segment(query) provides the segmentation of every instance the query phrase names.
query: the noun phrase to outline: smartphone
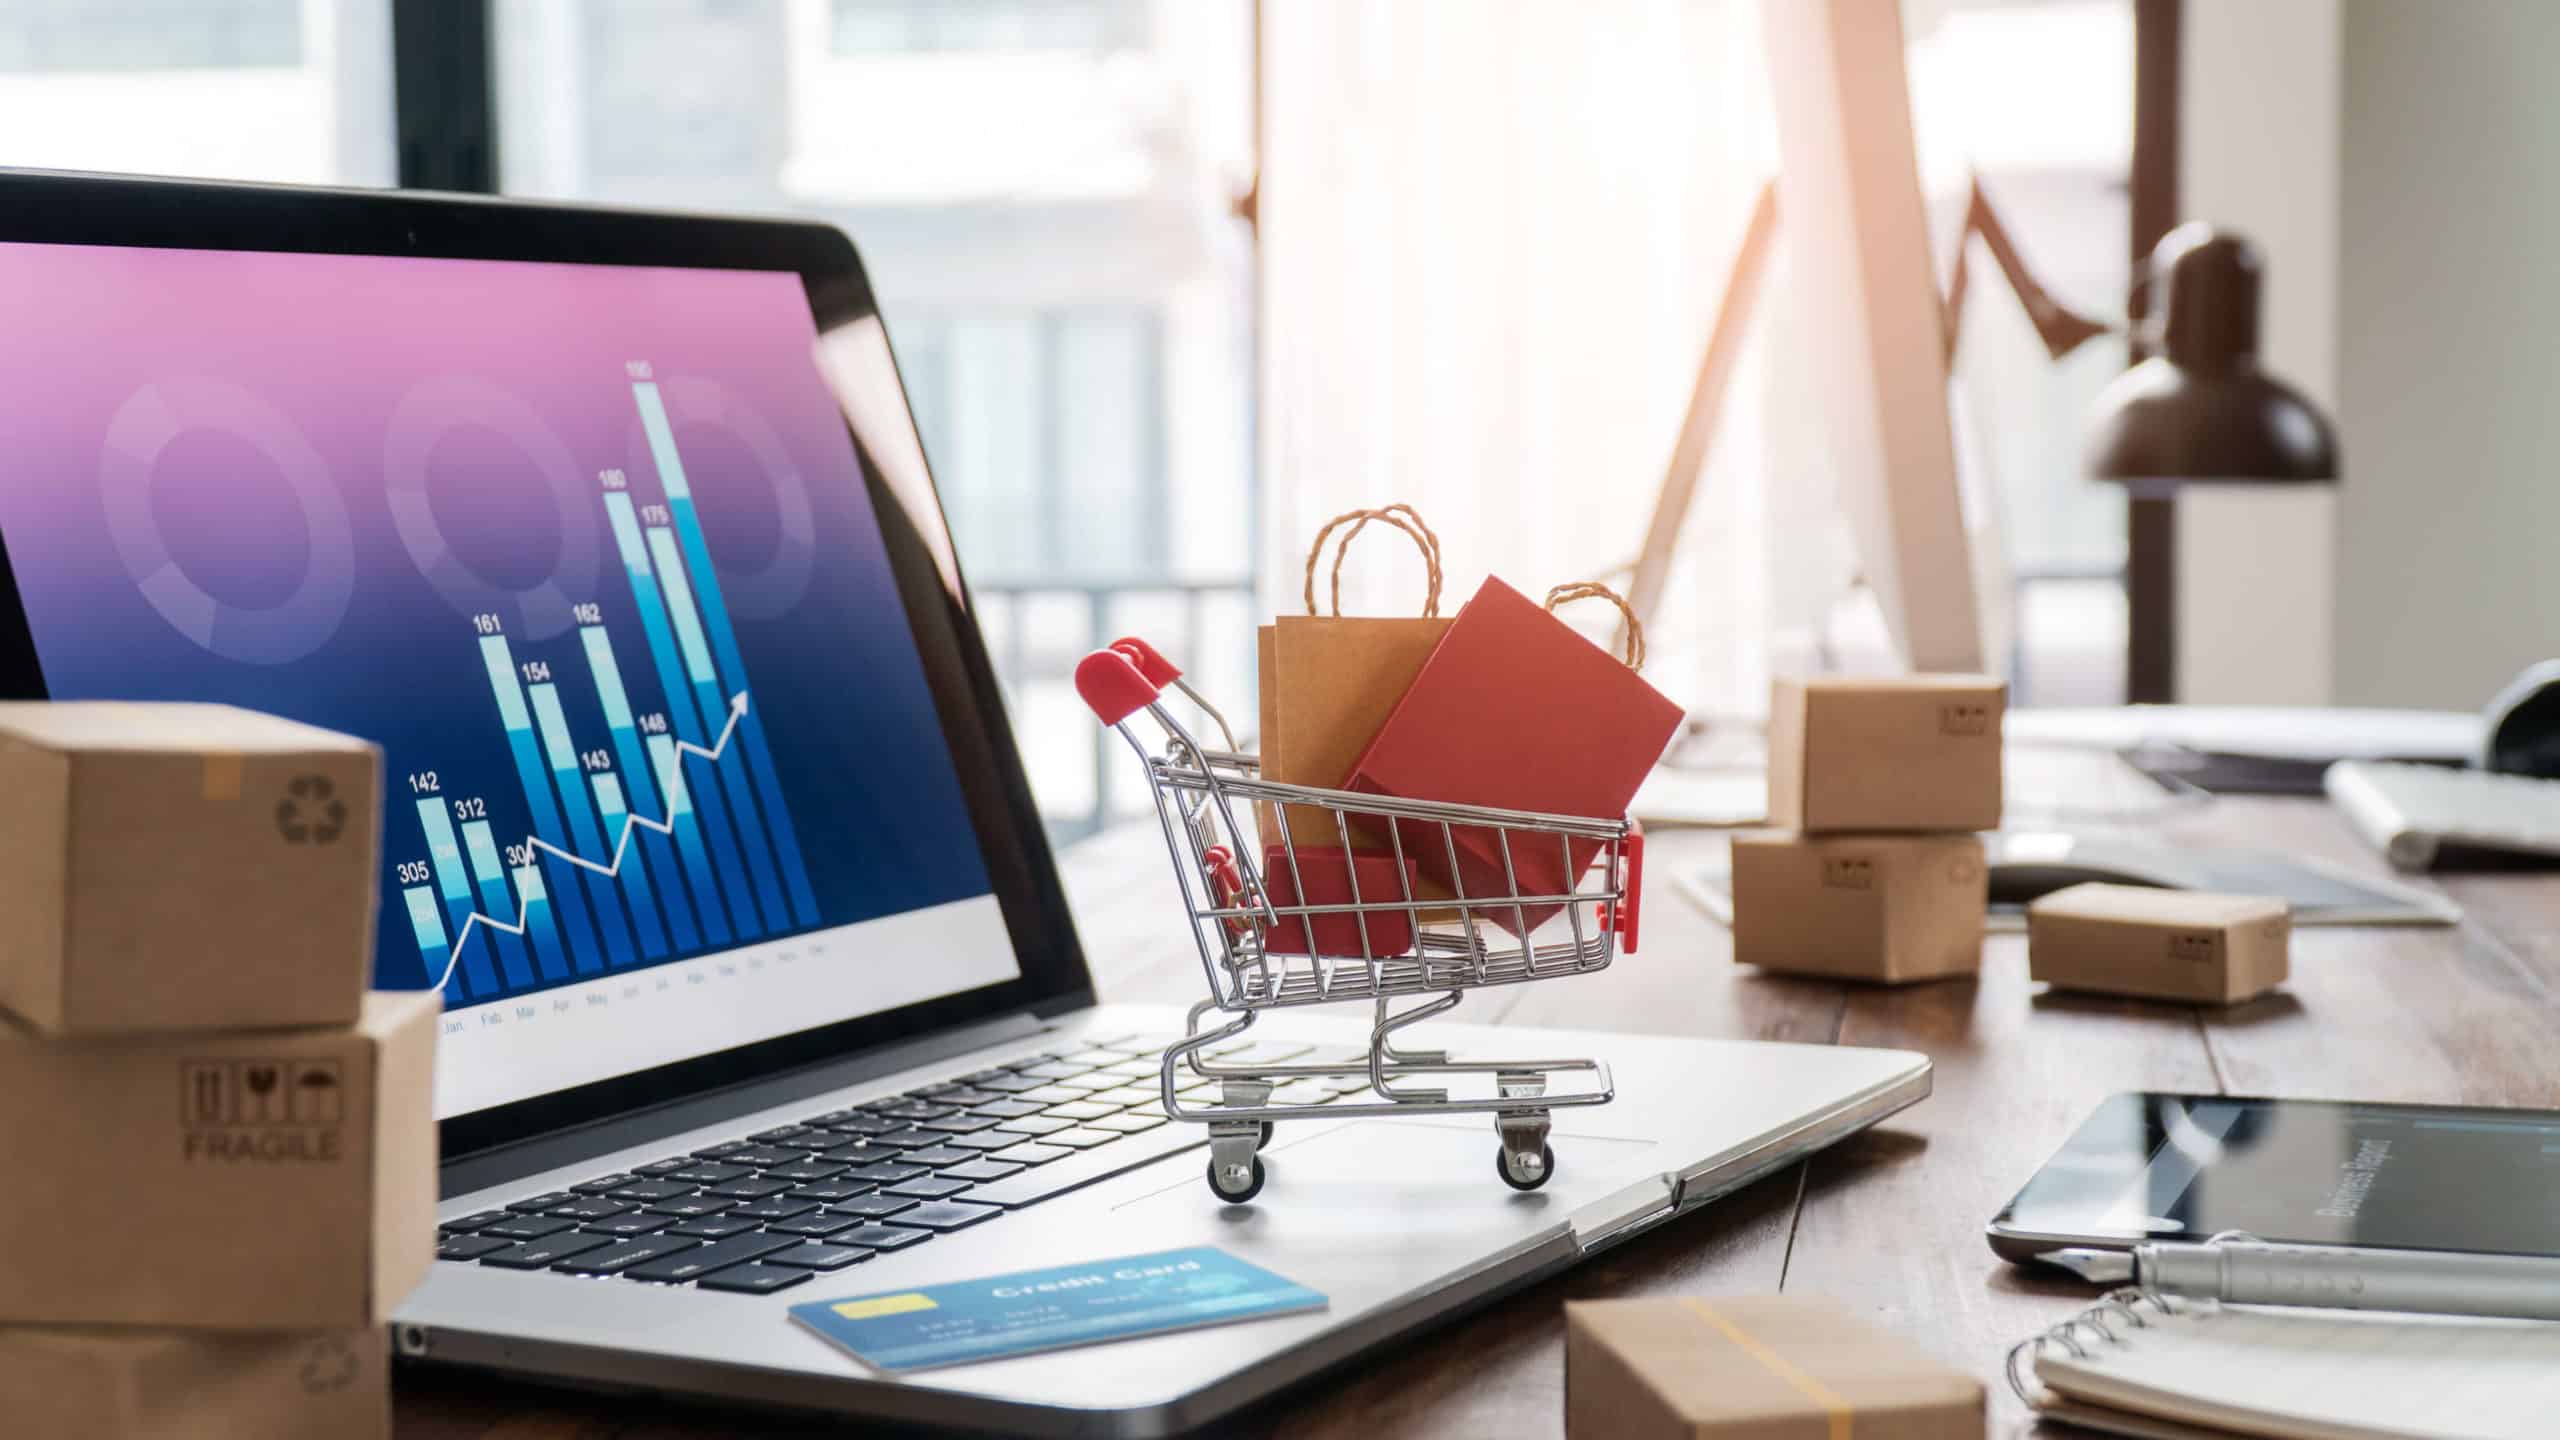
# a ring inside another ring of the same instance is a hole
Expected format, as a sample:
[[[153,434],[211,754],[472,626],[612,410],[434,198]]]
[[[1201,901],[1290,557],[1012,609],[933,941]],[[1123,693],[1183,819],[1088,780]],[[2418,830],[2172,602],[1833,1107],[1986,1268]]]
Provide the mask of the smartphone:
[[[2020,1263],[2059,1248],[2124,1249],[2145,1241],[2193,1241],[2239,1230],[2269,1241],[2560,1256],[2560,1111],[2325,1102],[2143,1092],[2117,1095],[2103,1103],[1986,1227],[1993,1250]]]

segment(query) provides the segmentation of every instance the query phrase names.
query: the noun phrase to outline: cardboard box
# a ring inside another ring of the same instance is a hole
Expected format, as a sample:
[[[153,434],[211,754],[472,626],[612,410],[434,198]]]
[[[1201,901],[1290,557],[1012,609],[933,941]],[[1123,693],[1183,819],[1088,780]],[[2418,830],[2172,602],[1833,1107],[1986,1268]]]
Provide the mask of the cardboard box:
[[[1908,676],[1780,678],[1773,685],[1768,737],[1769,821],[1774,827],[1815,833],[1973,831],[1997,829],[2002,811],[2001,738],[2007,690],[2001,681],[1973,674]]]
[[[2289,973],[2290,911],[2283,899],[2086,883],[2042,897],[2029,906],[2030,977],[2059,988],[2213,1004],[2228,1004],[2255,997],[2284,980]]]
[[[388,1339],[381,1329],[293,1333],[216,1333],[64,1327],[0,1327],[0,1431],[30,1437],[112,1437],[116,1440],[374,1440],[391,1434]]]
[[[0,1020],[0,1135],[8,1136],[15,1182],[0,1187],[0,1324],[94,1324],[229,1329],[352,1329],[379,1324],[428,1270],[435,1241],[436,1133],[432,1116],[432,1062],[442,999],[437,992],[368,995],[356,1027],[58,1039]]]
[[[1989,897],[1983,842],[1972,834],[1911,836],[1817,836],[1746,831],[1732,838],[1733,947],[1735,961],[1774,970],[1898,984],[1978,971]]]
[[[353,1024],[370,976],[380,862],[380,752],[343,734],[227,706],[189,703],[0,703],[0,1005],[48,1032],[80,1034]]]
[[[1896,1440],[1982,1440],[1987,1422],[1984,1383],[1898,1338],[1863,1323],[1835,1301],[1792,1296],[1673,1298],[1566,1303],[1565,1431],[1570,1440],[1818,1440],[1846,1435]]]

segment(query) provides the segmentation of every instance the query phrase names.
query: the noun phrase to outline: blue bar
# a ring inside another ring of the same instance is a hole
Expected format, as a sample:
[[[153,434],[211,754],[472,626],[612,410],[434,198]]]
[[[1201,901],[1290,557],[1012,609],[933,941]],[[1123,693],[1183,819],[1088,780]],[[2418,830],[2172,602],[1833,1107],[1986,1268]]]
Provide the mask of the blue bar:
[[[553,927],[551,918],[552,904],[539,870],[531,864],[517,867],[511,872],[523,901],[526,928],[532,937],[545,974],[565,977],[568,968]]]
[[[481,636],[482,652],[538,838],[560,851],[571,850],[544,769],[510,648],[504,635]],[[605,967],[583,898],[570,874],[575,868],[555,855],[545,855],[545,869],[549,871],[558,895],[557,905],[579,972],[592,973]]]
[[[711,874],[700,845],[690,786],[679,763],[679,753],[666,735],[653,735],[646,737],[652,772],[658,776],[673,820],[678,846],[694,884],[703,893],[710,893]],[[706,908],[706,919],[713,918],[714,912]]]
[[[447,975],[451,951],[435,894],[425,885],[404,887],[403,894],[420,951],[425,989],[444,988],[449,1000],[467,999],[468,994],[458,969]]]
[[[635,397],[672,514],[674,528],[697,588],[712,649],[730,690],[752,690],[699,521],[660,392],[653,380],[634,383]],[[781,785],[758,716],[751,708],[741,726],[745,757],[777,849],[799,923],[805,927],[821,924],[821,916]]]
[[[581,858],[611,870],[616,864],[615,836],[600,828],[584,782],[583,770],[555,685],[544,681],[527,687],[536,722]],[[599,925],[616,969],[634,962],[630,935],[622,920],[622,899],[615,892],[620,877],[578,867],[595,905]],[[644,898],[634,908],[645,954],[654,959],[665,955],[665,944],[653,905]],[[647,896],[646,879],[635,862],[629,874],[640,881],[640,895]]]
[[[733,718],[743,725],[744,711],[732,716],[732,701],[722,694],[704,638],[685,567],[676,554],[674,538],[666,528],[649,528],[646,538],[660,577],[704,725],[721,755],[715,765],[733,812],[768,927],[787,930],[790,925],[768,839],[757,822],[741,748],[734,744]]]
[[[453,943],[464,945],[462,969],[473,993],[484,996],[494,995],[501,987],[489,964],[490,943],[469,944],[464,940],[474,906],[459,843],[444,799],[438,795],[417,799],[416,805],[450,924]]]
[[[644,855],[644,841],[652,833],[631,824],[619,779],[610,771],[598,771],[589,776],[607,835],[614,837],[614,848],[620,859],[619,879],[632,891],[634,914],[643,917],[643,942],[648,954],[654,958],[665,954],[666,939],[658,930],[654,896]]]
[[[608,633],[599,625],[589,625],[580,631],[620,767],[629,778],[627,796],[618,782],[615,791],[634,812],[665,823],[670,818],[660,807]],[[668,921],[678,949],[692,952],[701,942],[668,834],[640,826],[637,840],[658,891],[664,898]],[[707,893],[706,910],[716,926],[715,940],[725,944],[729,938],[716,895]],[[617,832],[619,824],[608,808],[605,819],[609,831]],[[684,822],[689,831],[696,824],[689,816]],[[698,835],[688,843],[699,844]]]
[[[696,708],[683,700],[689,686],[676,650],[669,619],[628,492],[606,491],[604,497],[608,517],[635,596],[649,650],[667,701],[667,715],[678,737],[708,749]],[[719,874],[726,911],[739,938],[753,938],[763,932],[717,784],[688,789],[699,811],[698,825],[707,838]],[[665,766],[653,767],[652,774],[664,784]],[[706,929],[715,907],[705,898]]]
[[[482,922],[474,929],[487,934],[497,951],[510,988],[522,989],[534,985],[534,975],[527,961],[524,945],[518,935],[485,923],[491,919],[508,926],[517,926],[523,913],[510,894],[506,872],[486,821],[468,821],[462,828],[465,848],[479,886]],[[553,976],[546,965],[544,974],[551,979],[567,978],[565,971]]]

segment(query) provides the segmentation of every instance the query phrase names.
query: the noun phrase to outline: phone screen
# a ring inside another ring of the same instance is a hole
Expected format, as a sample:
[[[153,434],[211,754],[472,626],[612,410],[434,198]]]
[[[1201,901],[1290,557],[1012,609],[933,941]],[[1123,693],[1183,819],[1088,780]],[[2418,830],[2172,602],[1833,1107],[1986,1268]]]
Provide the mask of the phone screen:
[[[2266,1240],[2560,1256],[2560,1112],[2295,1101],[2131,1093],[2107,1101],[1992,1222],[1994,1245],[2110,1244],[2204,1238],[2223,1231],[2244,1231]]]

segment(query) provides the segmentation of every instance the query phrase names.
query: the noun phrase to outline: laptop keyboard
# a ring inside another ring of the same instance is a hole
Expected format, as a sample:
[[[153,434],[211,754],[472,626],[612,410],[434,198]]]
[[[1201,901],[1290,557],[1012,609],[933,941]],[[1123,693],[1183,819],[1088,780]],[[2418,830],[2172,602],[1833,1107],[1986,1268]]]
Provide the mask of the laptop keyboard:
[[[1158,1085],[1162,1053],[1171,1038],[1130,1036],[1024,1058],[609,1174],[440,1224],[442,1261],[763,1295],[976,1225],[1202,1141],[1205,1131],[1166,1123]],[[1240,1039],[1207,1053],[1231,1063],[1308,1063],[1312,1046]],[[1274,1092],[1275,1103],[1323,1103],[1365,1088],[1365,1081],[1296,1080]],[[1176,1092],[1188,1104],[1215,1104],[1217,1082],[1200,1080]]]

